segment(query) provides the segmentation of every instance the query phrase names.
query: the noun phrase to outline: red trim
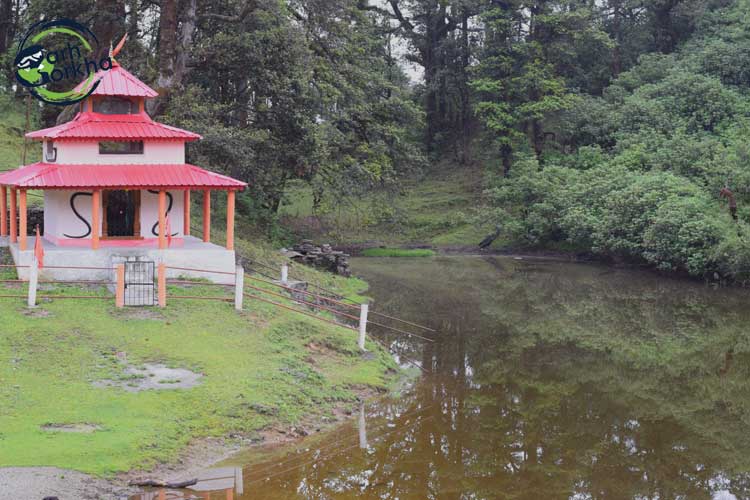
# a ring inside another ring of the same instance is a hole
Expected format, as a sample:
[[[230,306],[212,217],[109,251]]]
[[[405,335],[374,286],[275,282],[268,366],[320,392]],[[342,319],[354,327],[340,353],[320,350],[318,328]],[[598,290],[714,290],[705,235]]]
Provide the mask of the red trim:
[[[142,239],[100,239],[99,248],[112,247],[150,247],[158,249],[158,238],[146,238]],[[45,235],[44,239],[53,244],[59,247],[91,248],[91,238],[81,239],[58,238],[50,235]],[[172,243],[171,248],[184,246],[184,238],[172,238]]]
[[[243,190],[248,184],[238,180],[188,164],[52,164],[39,162],[0,174],[0,183],[26,189],[160,189],[173,190],[196,189],[221,190]]]
[[[201,139],[201,135],[185,130],[153,121],[146,113],[110,115],[88,111],[84,111],[77,114],[71,121],[52,127],[38,130],[27,133],[25,137],[38,140],[51,139],[58,141],[86,141],[96,139],[106,139],[126,141],[147,139],[151,140],[184,142]]]

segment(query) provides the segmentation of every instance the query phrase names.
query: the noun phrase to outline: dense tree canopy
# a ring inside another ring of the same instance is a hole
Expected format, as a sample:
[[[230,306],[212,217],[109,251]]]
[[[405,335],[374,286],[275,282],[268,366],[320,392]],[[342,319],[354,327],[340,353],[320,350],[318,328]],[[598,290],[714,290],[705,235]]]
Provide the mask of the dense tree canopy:
[[[162,93],[148,110],[163,120],[198,131],[206,139],[189,147],[190,160],[248,181],[253,188],[240,202],[245,214],[274,215],[292,178],[309,183],[316,207],[325,196],[338,201],[368,191],[399,188],[404,176],[430,175],[431,165],[443,159],[484,166],[486,194],[480,220],[501,225],[518,244],[574,248],[603,255],[621,257],[700,275],[744,279],[750,276],[748,234],[750,179],[746,141],[750,108],[750,2],[744,0],[275,0],[0,0],[0,57],[5,68],[1,82],[8,94],[21,92],[12,84],[13,41],[38,18],[73,17],[92,26],[106,46],[126,32],[130,36],[120,60]],[[717,195],[722,188],[732,189],[739,203],[739,221],[734,221]],[[41,113],[44,123],[69,119],[71,115],[49,105]],[[420,70],[407,77],[402,62],[411,62]]]

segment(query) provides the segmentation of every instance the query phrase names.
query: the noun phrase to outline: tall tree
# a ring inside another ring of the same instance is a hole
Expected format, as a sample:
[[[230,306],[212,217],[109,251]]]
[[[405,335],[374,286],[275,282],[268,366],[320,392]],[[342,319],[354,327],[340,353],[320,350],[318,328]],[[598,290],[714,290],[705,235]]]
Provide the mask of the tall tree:
[[[544,158],[543,153],[550,134],[545,130],[545,120],[570,106],[576,100],[576,94],[567,82],[577,74],[576,65],[582,63],[574,57],[583,39],[586,45],[606,44],[609,40],[592,21],[593,13],[590,7],[579,2],[561,0],[540,0],[536,1],[510,0],[493,2],[492,7],[483,12],[485,43],[472,85],[477,93],[477,111],[498,147],[504,175],[510,171],[514,147],[526,142],[542,165]]]
[[[364,0],[360,0],[361,7],[377,12],[394,22],[399,34],[408,41],[412,52],[407,55],[407,59],[421,66],[424,71],[424,107],[426,118],[425,143],[430,150],[435,150],[440,140],[439,134],[444,133],[451,135],[457,131],[445,126],[446,122],[453,122],[448,118],[450,111],[450,100],[447,96],[461,94],[457,87],[447,88],[446,83],[451,80],[445,78],[446,72],[456,72],[456,66],[468,64],[469,59],[456,50],[455,39],[455,32],[459,30],[469,31],[469,19],[478,13],[478,3],[470,0],[388,0],[386,6],[370,5]],[[459,66],[457,74],[462,74],[464,68]],[[459,104],[463,102],[459,97]]]

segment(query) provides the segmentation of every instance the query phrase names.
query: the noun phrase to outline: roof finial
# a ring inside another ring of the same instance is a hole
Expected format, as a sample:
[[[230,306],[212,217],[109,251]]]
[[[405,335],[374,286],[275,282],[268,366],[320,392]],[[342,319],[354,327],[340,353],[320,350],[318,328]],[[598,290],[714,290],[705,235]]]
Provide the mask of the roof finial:
[[[114,57],[119,54],[128,36],[127,31],[114,49],[110,48],[110,57]]]

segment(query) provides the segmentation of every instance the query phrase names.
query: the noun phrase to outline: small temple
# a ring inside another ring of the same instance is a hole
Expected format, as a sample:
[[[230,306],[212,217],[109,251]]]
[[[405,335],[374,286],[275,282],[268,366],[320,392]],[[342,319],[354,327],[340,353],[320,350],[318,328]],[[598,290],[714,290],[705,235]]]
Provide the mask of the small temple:
[[[43,241],[45,260],[44,274],[57,281],[107,277],[95,268],[110,268],[116,263],[135,259],[166,262],[171,266],[233,272],[235,267],[234,236],[235,194],[247,187],[246,183],[184,162],[186,143],[201,139],[198,134],[153,121],[145,110],[145,100],[156,97],[157,93],[113,60],[112,68],[96,75],[100,82],[93,92],[81,102],[79,111],[73,120],[60,125],[28,133],[26,137],[40,141],[42,146],[42,161],[0,174],[0,244],[9,246],[20,277],[24,279],[25,269],[34,259],[33,228],[28,225],[27,212],[29,191],[42,191],[44,199]],[[226,246],[211,244],[211,197],[216,190],[226,192]],[[202,192],[202,230],[199,238],[191,235],[191,195],[193,191]],[[196,276],[223,281],[220,275],[197,274]],[[66,266],[89,267],[91,272],[61,268]],[[180,271],[179,275],[190,275],[190,271]]]

